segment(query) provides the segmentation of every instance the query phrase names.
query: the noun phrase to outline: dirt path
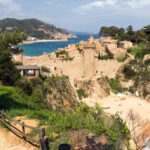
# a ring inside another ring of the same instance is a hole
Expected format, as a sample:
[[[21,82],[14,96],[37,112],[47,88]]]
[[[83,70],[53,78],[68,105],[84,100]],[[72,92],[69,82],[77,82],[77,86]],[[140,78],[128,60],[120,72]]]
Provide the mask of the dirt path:
[[[38,149],[25,142],[19,138],[14,135],[13,133],[9,132],[5,129],[1,128],[0,131],[0,150],[36,150]]]
[[[2,128],[0,128],[0,150],[37,150],[39,149],[35,147],[30,144],[19,138],[11,132],[6,129]],[[24,117],[17,117],[17,119],[19,119],[25,122],[25,124],[35,127],[39,124],[38,123],[36,120],[30,120]],[[32,130],[26,130],[27,134],[28,133]],[[15,126],[18,128],[20,127]]]

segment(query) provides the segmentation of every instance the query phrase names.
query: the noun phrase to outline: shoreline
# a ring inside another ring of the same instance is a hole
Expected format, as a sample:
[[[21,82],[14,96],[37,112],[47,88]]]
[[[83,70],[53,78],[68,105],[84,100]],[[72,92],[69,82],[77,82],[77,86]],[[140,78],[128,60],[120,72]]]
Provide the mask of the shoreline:
[[[28,45],[36,43],[40,43],[49,42],[67,42],[69,40],[53,40],[41,39],[43,40],[30,41],[24,41],[24,42],[17,45]]]

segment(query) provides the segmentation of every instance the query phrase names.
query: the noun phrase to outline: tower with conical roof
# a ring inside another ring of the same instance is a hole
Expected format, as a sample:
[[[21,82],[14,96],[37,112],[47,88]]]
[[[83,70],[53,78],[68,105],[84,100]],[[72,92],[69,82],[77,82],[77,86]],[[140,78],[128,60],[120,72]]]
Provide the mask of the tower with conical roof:
[[[83,53],[82,51],[83,57],[83,65],[84,77],[87,78],[93,78],[91,77],[95,76],[95,51],[96,47],[94,43],[94,39],[93,36],[89,36],[91,37],[89,38],[86,44],[84,44],[83,49]]]

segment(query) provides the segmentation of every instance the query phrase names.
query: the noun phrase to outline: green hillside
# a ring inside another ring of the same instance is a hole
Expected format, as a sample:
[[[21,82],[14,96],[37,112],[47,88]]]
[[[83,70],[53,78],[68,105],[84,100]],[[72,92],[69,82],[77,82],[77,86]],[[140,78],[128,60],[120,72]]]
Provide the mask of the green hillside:
[[[4,31],[16,30],[20,30],[24,32],[29,36],[35,37],[41,39],[45,39],[52,38],[54,34],[54,33],[59,32],[57,33],[68,34],[70,33],[64,29],[58,28],[54,25],[46,23],[42,21],[35,19],[27,19],[21,20],[10,18],[5,18],[7,19],[0,20],[0,30],[3,34]]]

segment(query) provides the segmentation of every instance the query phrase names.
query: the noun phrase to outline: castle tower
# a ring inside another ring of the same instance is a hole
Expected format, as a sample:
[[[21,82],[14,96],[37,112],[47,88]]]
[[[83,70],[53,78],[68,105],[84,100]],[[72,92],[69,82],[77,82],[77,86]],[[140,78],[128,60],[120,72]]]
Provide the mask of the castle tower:
[[[94,37],[91,35],[88,40],[87,43],[89,44],[93,44],[94,42]]]
[[[84,45],[83,54],[83,69],[84,73],[83,73],[85,78],[90,78],[95,76],[95,48],[96,48],[94,44],[86,44]]]

